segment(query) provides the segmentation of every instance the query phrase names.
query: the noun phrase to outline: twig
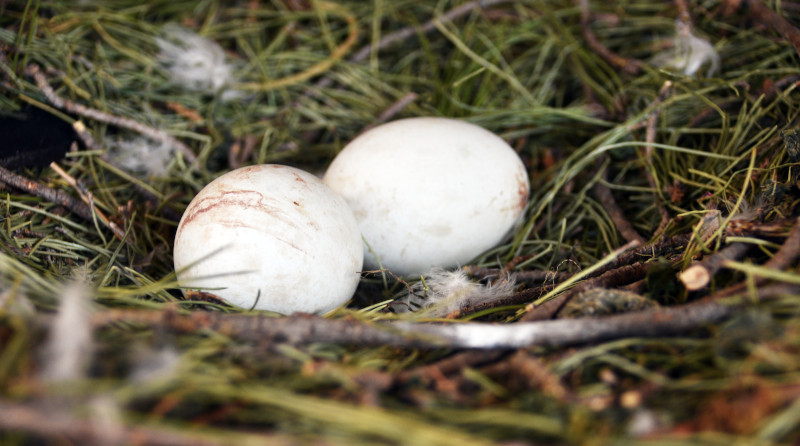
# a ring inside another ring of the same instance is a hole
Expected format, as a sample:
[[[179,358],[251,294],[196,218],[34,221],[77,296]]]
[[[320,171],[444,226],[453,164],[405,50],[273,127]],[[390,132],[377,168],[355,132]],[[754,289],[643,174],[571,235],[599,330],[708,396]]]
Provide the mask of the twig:
[[[614,260],[586,277],[588,278],[595,277],[614,269],[644,260],[669,254],[687,245],[691,239],[692,233],[681,234],[653,244],[636,248],[624,253]],[[469,274],[481,277],[500,277],[505,275],[517,282],[527,283],[550,282],[562,282],[574,274],[566,272],[534,270],[507,272],[501,269],[479,268],[472,266],[465,266],[464,270]]]
[[[457,319],[481,311],[506,306],[526,304],[532,300],[540,298],[545,294],[551,291],[555,288],[555,284],[545,285],[523,290],[501,299],[496,299],[486,302],[479,302],[462,307],[446,315],[446,319]]]
[[[575,396],[567,387],[563,385],[559,376],[551,371],[548,367],[542,360],[523,350],[520,350],[516,352],[507,360],[482,367],[481,371],[491,377],[498,376],[502,382],[517,375],[525,380],[524,388],[528,388],[532,385],[539,389],[545,394],[562,401],[575,398]]]
[[[654,201],[661,216],[661,221],[655,232],[656,235],[661,232],[666,226],[670,219],[669,213],[663,203],[661,203],[658,191],[659,189],[658,185],[647,166],[652,165],[652,159],[653,147],[651,144],[655,142],[656,134],[656,127],[661,111],[657,106],[650,115],[647,121],[645,138],[647,143],[644,153],[644,166],[643,170],[654,195]],[[654,105],[658,105],[666,98],[670,91],[672,86],[672,81],[665,81],[660,90],[658,96],[654,102]]]
[[[378,117],[377,122],[371,124],[365,127],[362,131],[363,133],[381,123],[383,123],[389,120],[418,98],[418,94],[411,92],[396,101],[384,110]]]
[[[14,173],[0,166],[0,182],[1,182],[32,195],[37,196],[53,203],[63,206],[83,219],[92,221],[92,211],[90,207],[84,203],[70,195],[60,190],[55,190],[35,181]]]
[[[49,167],[52,169],[77,191],[82,200],[92,211],[115,235],[120,240],[124,240],[124,233],[114,222],[110,221],[100,209],[95,205],[92,193],[79,184],[76,179],[63,170],[56,162],[52,162]]]
[[[594,184],[593,190],[598,199],[611,218],[616,228],[625,239],[630,242],[635,241],[643,245],[646,241],[635,229],[625,216],[623,211],[616,202],[609,188],[599,181]],[[598,158],[596,165],[599,169],[607,155]],[[604,172],[601,178],[606,180],[606,172]]]
[[[745,243],[733,243],[698,263],[691,266],[682,272],[679,276],[680,280],[689,291],[695,291],[707,286],[711,279],[720,269],[724,267],[725,261],[741,259],[753,245]]]
[[[737,311],[737,306],[715,302],[702,301],[691,304],[595,318],[566,319],[504,324],[494,324],[470,322],[447,324],[396,322],[370,324],[346,319],[328,319],[306,315],[300,315],[278,318],[255,315],[216,313],[202,313],[180,314],[170,311],[157,312],[149,310],[105,310],[93,314],[92,323],[96,328],[119,322],[157,327],[180,333],[193,333],[209,330],[244,341],[272,344],[295,344],[321,343],[367,346],[391,346],[401,348],[514,349],[535,346],[560,347],[601,342],[626,337],[657,337],[683,334],[726,319]],[[800,292],[800,286],[781,284],[758,289],[759,300],[777,295]],[[46,327],[52,316],[39,316],[36,321],[40,327]]]
[[[512,278],[517,282],[531,284],[546,282],[560,282],[570,277],[574,273],[545,270],[536,270],[508,271],[504,269],[486,268],[480,268],[468,265],[461,268],[467,273],[476,277],[487,278],[491,278],[507,276]]]
[[[630,284],[644,278],[647,272],[647,268],[645,263],[635,263],[637,264],[628,265],[607,271],[599,276],[584,281],[569,290],[561,295],[537,307],[529,309],[527,313],[521,320],[527,322],[550,319],[561,310],[566,303],[576,295],[585,291],[596,288],[612,288]]]
[[[179,150],[191,164],[196,160],[196,156],[188,146],[170,135],[160,130],[150,127],[132,119],[113,115],[59,97],[48,83],[46,78],[37,64],[31,64],[25,70],[26,74],[32,76],[40,90],[51,104],[58,108],[98,121],[135,131],[154,140],[168,144]]]
[[[787,238],[771,259],[764,263],[764,267],[777,270],[782,270],[790,266],[800,255],[800,218],[797,218]],[[741,283],[719,290],[707,299],[714,299],[734,295],[743,291],[747,288],[747,283]],[[755,286],[759,286],[765,283],[768,279],[758,276],[754,277]]]
[[[177,429],[171,430],[142,426],[130,426],[122,424],[109,425],[107,420],[96,421],[76,417],[71,407],[64,410],[56,410],[49,406],[39,407],[29,404],[17,404],[6,402],[0,402],[0,431],[24,433],[38,439],[48,439],[57,443],[92,444],[144,444],[156,446],[212,446],[230,444],[226,441],[211,440],[192,433],[180,433]],[[272,444],[289,444],[288,439],[283,439],[277,436],[258,436],[262,442]]]
[[[756,21],[772,28],[779,33],[794,47],[796,52],[800,55],[800,31],[788,21],[779,14],[769,8],[760,0],[749,0],[746,2],[751,17]]]
[[[581,11],[580,19],[583,35],[589,47],[614,67],[630,75],[635,75],[640,72],[642,65],[640,61],[623,57],[616,54],[603,45],[597,38],[591,29],[590,21],[591,17],[588,0],[576,0]]]
[[[460,371],[467,367],[474,367],[484,365],[492,362],[503,356],[506,352],[493,350],[485,351],[469,351],[458,353],[436,362],[399,373],[395,378],[395,382],[401,384],[409,381],[413,379],[421,379],[428,382],[435,380],[435,376],[449,375]]]
[[[335,344],[363,343],[365,345],[387,345],[399,347],[430,347],[436,344],[436,339],[429,337],[421,337],[391,329],[381,329],[376,326],[352,320],[336,319],[328,319],[302,314],[278,318],[261,315],[254,315],[196,312],[188,314],[179,314],[170,310],[160,312],[143,310],[109,310],[95,313],[91,321],[95,327],[101,327],[118,322],[160,327],[180,333],[194,333],[204,330],[209,330],[244,341],[282,344],[303,344],[317,342],[325,342]],[[41,319],[45,323],[50,316]]]
[[[691,16],[688,5],[686,0],[675,0],[674,2],[676,7],[678,11],[678,20],[687,23],[691,23]]]
[[[92,134],[88,131],[85,125],[82,121],[79,120],[74,122],[72,126],[74,130],[78,136],[83,142],[86,147],[90,150],[96,150],[103,151],[104,149],[94,138]]]

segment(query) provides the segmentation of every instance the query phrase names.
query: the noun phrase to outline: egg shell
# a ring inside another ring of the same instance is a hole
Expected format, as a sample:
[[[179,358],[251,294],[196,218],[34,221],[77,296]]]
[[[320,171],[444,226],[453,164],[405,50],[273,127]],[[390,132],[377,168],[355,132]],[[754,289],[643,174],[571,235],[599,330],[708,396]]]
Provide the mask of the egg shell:
[[[378,267],[378,263],[398,274],[418,275],[434,267],[449,267],[464,264],[507,238],[521,218],[528,201],[529,181],[525,167],[516,152],[498,136],[477,125],[453,119],[426,117],[399,120],[376,127],[355,138],[337,155],[322,180],[346,199],[353,211],[365,240],[376,254],[377,259],[365,245],[365,268],[370,269]]]
[[[354,216],[345,201],[313,175],[295,168],[279,165],[255,165],[234,170],[214,180],[199,192],[186,209],[177,230],[174,246],[174,263],[180,286],[187,288],[201,288],[217,295],[236,306],[266,310],[284,314],[299,312],[323,314],[343,304],[351,298],[359,281],[363,258],[362,240]]]

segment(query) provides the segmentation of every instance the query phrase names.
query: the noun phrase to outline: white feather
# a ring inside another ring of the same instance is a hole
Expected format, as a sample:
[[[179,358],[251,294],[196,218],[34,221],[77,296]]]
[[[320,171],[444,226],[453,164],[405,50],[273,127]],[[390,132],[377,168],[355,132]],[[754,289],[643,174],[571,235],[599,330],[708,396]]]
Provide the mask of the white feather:
[[[435,268],[424,275],[425,279],[415,284],[399,296],[392,305],[393,309],[398,312],[417,311],[428,317],[442,317],[462,308],[480,303],[491,302],[506,297],[512,293],[514,288],[514,281],[505,280],[493,285],[484,285],[471,281],[463,270],[449,271],[439,268]]]
[[[233,68],[226,60],[225,54],[220,45],[211,40],[200,36],[192,31],[170,23],[163,28],[164,37],[156,39],[160,52],[158,58],[165,66],[171,75],[173,83],[195,91],[206,91],[212,94],[233,83]]]
[[[129,171],[156,176],[162,176],[167,172],[167,168],[174,154],[174,146],[166,142],[157,142],[144,137],[138,137],[131,140],[120,140],[111,144],[110,156],[113,162],[119,166]]]
[[[678,70],[684,74],[690,76],[694,76],[703,65],[710,65],[705,75],[709,76],[713,75],[720,67],[720,56],[708,40],[699,37],[693,34],[691,27],[688,23],[680,20],[676,24],[676,34],[674,38],[671,54],[657,56],[654,60],[655,64]]]
[[[66,382],[76,380],[85,377],[94,347],[91,321],[90,294],[85,282],[77,280],[65,286],[60,297],[61,301],[58,312],[50,328],[48,340],[44,346],[43,367],[41,373],[43,379],[54,382]]]
[[[171,377],[177,372],[180,361],[180,353],[175,348],[169,347],[165,347],[158,349],[153,349],[142,347],[134,350],[134,364],[129,377],[133,382],[145,382],[165,380]]]
[[[125,430],[123,426],[123,415],[119,404],[109,395],[98,395],[89,400],[88,405],[89,413],[89,417],[93,430],[95,444],[117,445],[124,444],[125,434]]]

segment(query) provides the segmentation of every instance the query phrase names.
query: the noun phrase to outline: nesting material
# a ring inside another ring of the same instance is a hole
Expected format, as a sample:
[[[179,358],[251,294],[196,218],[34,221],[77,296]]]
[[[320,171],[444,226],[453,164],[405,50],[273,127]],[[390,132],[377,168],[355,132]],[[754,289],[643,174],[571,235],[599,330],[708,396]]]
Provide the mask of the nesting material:
[[[143,137],[139,137],[129,140],[120,140],[115,143],[111,144],[111,149],[110,156],[114,163],[127,170],[133,172],[140,174],[156,176],[163,176],[167,171],[168,166],[174,155],[174,149],[173,145],[166,141],[156,141]]]
[[[707,40],[697,36],[693,33],[690,24],[679,20],[676,24],[676,33],[673,43],[673,48],[671,54],[657,56],[654,60],[655,64],[680,71],[687,76],[695,76],[703,66],[708,66],[705,76],[712,76],[720,69],[720,56],[711,43]]]
[[[298,169],[280,165],[257,165],[234,170],[209,183],[188,205],[177,230],[174,249],[174,263],[180,285],[185,288],[200,288],[215,294],[236,306],[266,310],[284,314],[299,312],[323,314],[343,304],[350,299],[359,281],[363,257],[362,242],[355,219],[344,200],[311,174]]]
[[[559,313],[559,317],[572,318],[590,316],[599,316],[638,311],[657,307],[659,306],[657,302],[639,294],[623,290],[597,288],[582,292],[571,299]]]
[[[158,57],[159,61],[166,67],[174,84],[191,90],[213,94],[232,84],[234,79],[232,65],[227,62],[223,49],[214,41],[203,37],[188,29],[172,24],[163,27],[163,37],[155,39],[160,51]]]
[[[465,263],[505,240],[520,220],[528,201],[529,183],[525,167],[516,152],[501,138],[474,124],[452,119],[425,117],[399,120],[373,128],[350,142],[335,159],[322,180],[345,198],[353,210],[365,240],[365,265],[372,270],[381,266],[401,275],[419,275],[434,267],[454,267]]]
[[[43,379],[53,382],[69,382],[84,378],[89,365],[94,348],[94,342],[91,323],[90,292],[86,284],[79,279],[65,286],[60,296],[60,301],[58,313],[49,329],[48,338],[43,350],[43,367],[41,373]]]
[[[515,284],[513,280],[500,280],[497,284],[485,285],[471,281],[463,270],[449,271],[438,268],[434,268],[426,274],[424,280],[417,282],[399,296],[392,305],[395,312],[402,313],[412,311],[421,313],[428,317],[444,317],[460,309],[483,303],[490,303],[506,297],[513,293]]]

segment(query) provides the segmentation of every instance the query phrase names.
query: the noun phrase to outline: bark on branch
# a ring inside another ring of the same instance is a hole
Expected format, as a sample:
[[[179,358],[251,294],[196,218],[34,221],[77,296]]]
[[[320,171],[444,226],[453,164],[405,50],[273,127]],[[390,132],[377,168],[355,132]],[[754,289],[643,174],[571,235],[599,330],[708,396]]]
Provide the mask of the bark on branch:
[[[214,313],[201,313],[179,314],[171,311],[131,310],[110,310],[97,312],[91,322],[97,328],[120,322],[155,327],[179,333],[195,333],[205,330],[210,330],[239,340],[272,344],[301,344],[323,343],[363,346],[391,346],[400,348],[515,349],[534,346],[559,347],[600,342],[627,337],[657,337],[684,334],[728,318],[737,311],[737,306],[711,301],[702,301],[693,304],[594,318],[567,319],[498,324],[476,322],[445,324],[406,322],[366,323],[351,319],[328,319],[307,315],[296,315],[278,318],[261,315]],[[762,299],[779,294],[800,292],[800,285],[780,284],[761,288],[758,296]],[[40,326],[47,327],[50,317],[44,315],[38,319]]]

